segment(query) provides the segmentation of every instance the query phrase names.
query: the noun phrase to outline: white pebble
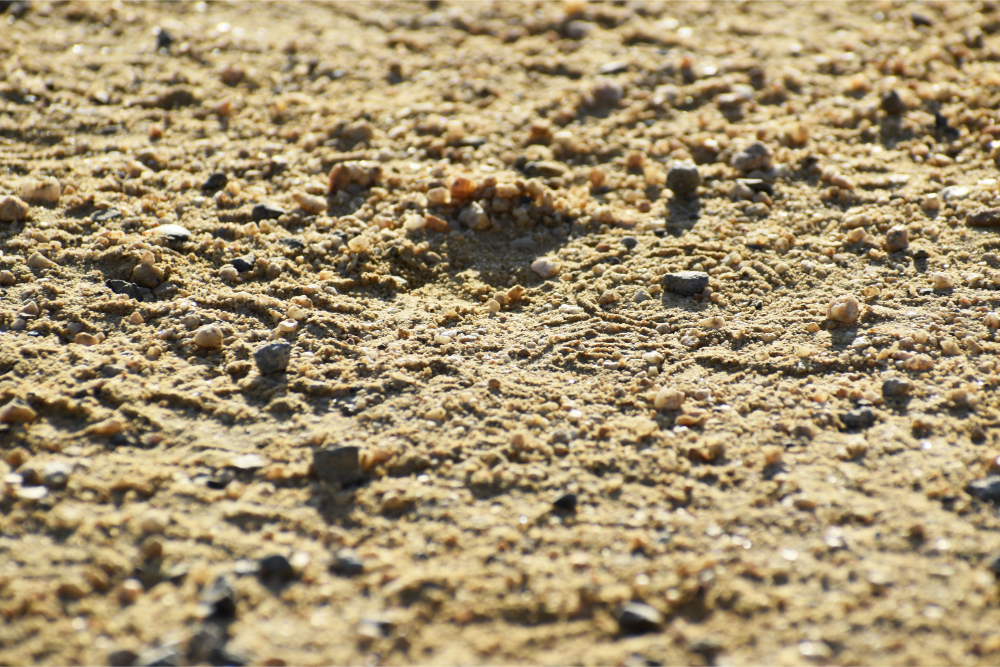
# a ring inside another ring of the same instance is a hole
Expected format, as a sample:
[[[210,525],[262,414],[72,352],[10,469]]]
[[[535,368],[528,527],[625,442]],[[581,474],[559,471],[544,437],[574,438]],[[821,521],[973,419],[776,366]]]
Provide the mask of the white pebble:
[[[561,263],[544,258],[540,258],[531,264],[531,269],[543,279],[548,279],[558,275],[561,269]]]

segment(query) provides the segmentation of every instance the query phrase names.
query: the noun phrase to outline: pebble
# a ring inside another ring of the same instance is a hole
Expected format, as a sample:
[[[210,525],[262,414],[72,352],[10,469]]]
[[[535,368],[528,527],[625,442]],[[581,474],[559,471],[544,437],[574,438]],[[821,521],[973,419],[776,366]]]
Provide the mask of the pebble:
[[[643,289],[638,289],[632,298],[633,302],[638,304],[651,299],[652,298],[647,291]]]
[[[986,568],[998,579],[1000,579],[1000,556],[999,556],[990,561]]]
[[[659,410],[679,410],[685,398],[685,393],[679,390],[667,387],[663,387],[658,391],[654,399],[654,407]]]
[[[186,663],[182,655],[176,648],[170,646],[166,646],[148,650],[142,653],[137,659],[136,664],[139,667],[177,667]]]
[[[898,225],[888,229],[883,247],[886,252],[891,253],[906,250],[909,245],[909,235],[908,228],[902,225]]]
[[[9,403],[0,410],[0,423],[13,424],[31,422],[36,418],[37,414],[32,408],[16,400]]]
[[[65,488],[72,473],[72,466],[65,462],[61,461],[52,461],[45,465],[42,471],[42,482],[44,486],[50,489],[56,490]]]
[[[306,193],[296,192],[291,196],[299,206],[305,211],[310,214],[319,215],[327,210],[327,203],[324,198]]]
[[[251,217],[254,222],[260,222],[264,220],[276,220],[286,213],[285,211],[275,206],[268,204],[256,204],[251,211]]]
[[[576,494],[572,493],[567,493],[562,495],[553,502],[553,508],[566,511],[575,511],[578,503],[578,498]]]
[[[62,192],[61,186],[58,180],[54,178],[47,178],[45,179],[29,179],[21,183],[19,189],[19,194],[20,198],[27,201],[42,202],[50,204],[57,204]]]
[[[242,470],[254,470],[262,468],[267,464],[267,459],[258,454],[252,453],[248,453],[236,457],[230,461],[230,465],[235,468]]]
[[[122,214],[120,210],[113,208],[108,208],[95,213],[91,218],[94,223],[103,224],[122,217]]]
[[[971,481],[966,488],[969,494],[985,502],[992,502],[996,503],[1000,502],[1000,476],[989,476],[985,478]]]
[[[661,630],[664,622],[663,614],[656,609],[644,603],[636,602],[630,602],[624,606],[618,617],[619,630],[624,634],[642,634]]]
[[[225,188],[228,183],[228,177],[225,173],[217,172],[209,176],[209,178],[202,184],[201,189],[204,191],[212,192]]]
[[[40,253],[35,251],[27,260],[27,267],[35,269],[48,269],[56,267],[57,264]]]
[[[624,96],[624,91],[620,82],[612,79],[599,79],[594,85],[590,91],[596,105],[608,107],[615,107],[620,104]]]
[[[206,325],[197,330],[194,337],[194,343],[200,347],[208,349],[221,348],[223,341],[223,334],[219,327],[212,325]]]
[[[561,267],[561,263],[544,258],[539,258],[531,264],[530,268],[543,279],[548,279],[554,277],[560,273]]]
[[[359,448],[355,446],[339,447],[327,448],[315,451],[313,455],[313,464],[318,478],[324,481],[337,483],[344,485],[359,482],[365,478],[360,467]]]
[[[275,554],[263,558],[258,561],[259,568],[258,575],[264,583],[274,586],[278,586],[295,578],[295,572],[293,567],[289,560],[284,556],[279,554]]]
[[[693,194],[701,184],[702,180],[698,169],[693,163],[680,163],[671,166],[667,173],[666,180],[666,187],[672,191],[675,195],[681,196],[685,196]]]
[[[157,50],[168,50],[175,40],[170,33],[165,29],[161,27],[157,27],[155,30],[157,46]]]
[[[134,283],[149,289],[155,289],[163,279],[164,275],[164,271],[152,264],[142,263],[133,268],[132,277]]]
[[[637,245],[638,241],[635,237],[631,236],[626,236],[621,239],[621,244],[626,247],[626,249],[630,251],[634,249]]]
[[[969,188],[962,186],[950,186],[943,189],[939,192],[939,197],[945,202],[955,202],[967,198],[971,192]]]
[[[967,226],[974,227],[1000,227],[1000,208],[992,208],[990,209],[984,209],[974,213],[970,213],[966,219]],[[3,219],[1,215],[0,219]]]
[[[666,290],[682,296],[692,296],[703,291],[708,286],[709,280],[709,276],[707,273],[698,271],[681,271],[674,273],[667,273],[662,276],[661,281]]]
[[[882,96],[880,103],[881,109],[890,115],[900,115],[910,110],[896,90],[891,90]]]
[[[871,408],[864,408],[847,412],[841,414],[840,418],[843,424],[849,429],[863,429],[872,426],[876,420],[876,416],[874,412]]]
[[[850,324],[857,321],[860,313],[860,305],[857,299],[851,295],[843,295],[833,300],[829,305],[827,311],[827,317],[834,321]]]
[[[289,364],[291,355],[292,345],[286,342],[274,342],[259,347],[253,354],[255,362],[260,373],[265,374],[280,372],[286,370]]]
[[[175,242],[184,242],[191,238],[191,232],[182,226],[174,224],[165,224],[154,228],[149,232],[152,234],[164,236],[169,240]]]
[[[126,649],[119,649],[109,653],[107,659],[109,667],[130,667],[135,664],[139,657],[139,655],[133,651]]]
[[[106,287],[110,289],[116,294],[124,294],[135,300],[142,300],[142,294],[140,289],[136,284],[125,281],[112,279],[105,282]]]
[[[236,603],[236,592],[230,579],[227,575],[223,574],[216,578],[212,585],[205,588],[199,596],[199,602],[207,608],[209,618],[228,620],[235,619],[237,610]]]
[[[768,171],[773,165],[773,155],[770,149],[766,145],[761,142],[755,142],[745,149],[735,154],[732,160],[732,166],[745,174],[755,170]]]
[[[945,290],[954,288],[956,281],[955,277],[950,274],[942,272],[935,272],[930,274],[929,278],[930,278],[934,290]]]
[[[19,222],[26,219],[30,210],[29,205],[16,196],[4,196],[0,201],[0,221],[7,222]]]
[[[894,397],[903,396],[909,393],[912,388],[912,382],[904,378],[891,378],[883,382],[882,389],[883,396],[888,397]]]
[[[364,571],[364,564],[354,549],[345,548],[339,550],[335,555],[330,567],[331,572],[344,576],[353,576],[362,574]]]
[[[250,254],[245,256],[235,258],[230,261],[231,266],[235,268],[238,272],[243,273],[252,271],[256,265],[256,258]]]

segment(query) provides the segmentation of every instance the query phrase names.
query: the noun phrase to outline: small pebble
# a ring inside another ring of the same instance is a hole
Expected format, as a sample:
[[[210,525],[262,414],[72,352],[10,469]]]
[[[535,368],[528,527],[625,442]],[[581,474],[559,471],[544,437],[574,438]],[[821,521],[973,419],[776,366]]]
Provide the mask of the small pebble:
[[[881,109],[890,115],[900,115],[908,111],[908,107],[896,90],[891,90],[882,96],[880,103]]]
[[[150,230],[149,234],[164,236],[170,241],[175,242],[183,242],[188,240],[191,236],[190,231],[180,225],[172,224],[161,225]]]
[[[264,583],[274,586],[280,585],[293,579],[295,576],[294,568],[288,559],[284,555],[276,554],[262,558],[258,562],[259,568],[258,575]]]
[[[966,219],[967,226],[974,227],[996,227],[1000,226],[1000,208],[991,208],[982,210],[968,215]]]
[[[702,180],[698,168],[694,164],[688,163],[679,163],[671,166],[667,173],[666,180],[666,187],[672,191],[675,195],[682,196],[687,196],[693,194],[701,184]]]
[[[344,576],[354,576],[362,574],[364,570],[363,562],[358,555],[353,549],[344,548],[337,552],[330,567],[331,572]]]
[[[121,211],[115,208],[108,208],[95,213],[91,218],[94,223],[103,224],[122,217]]]
[[[530,268],[543,279],[548,279],[557,276],[561,269],[561,263],[544,258],[540,258],[533,262]]]
[[[909,247],[909,232],[907,227],[902,225],[893,226],[886,234],[886,238],[883,244],[883,249],[887,252],[892,253],[905,250]]]
[[[30,210],[29,205],[17,197],[13,196],[5,196],[0,199],[0,221],[5,222],[19,222],[26,219]]]
[[[621,102],[624,96],[624,91],[622,85],[618,81],[611,79],[599,79],[591,89],[591,94],[596,105],[607,107],[617,107]]]
[[[36,418],[37,414],[32,408],[20,402],[15,400],[0,409],[0,423],[13,424],[31,422]]]
[[[286,342],[274,342],[259,347],[253,354],[255,362],[259,371],[263,374],[267,374],[279,372],[286,370],[290,361],[292,345]]]
[[[770,149],[766,145],[761,142],[755,142],[745,149],[735,154],[732,160],[732,166],[745,174],[755,170],[768,171],[773,165],[773,155]]]
[[[216,578],[212,585],[205,588],[199,596],[199,602],[207,607],[209,614],[209,618],[228,620],[235,619],[237,610],[236,593],[230,578],[224,574]]]
[[[208,349],[221,348],[223,341],[223,334],[219,327],[212,325],[205,325],[196,332],[194,338],[194,343],[200,347]]]
[[[664,621],[663,614],[656,609],[644,603],[636,602],[630,602],[624,606],[618,617],[619,630],[624,634],[640,634],[658,631],[662,629]]]
[[[654,399],[654,407],[659,410],[680,410],[685,398],[685,393],[674,388],[664,387],[658,391]]]
[[[50,269],[56,267],[57,264],[40,253],[35,251],[27,260],[27,267],[35,269]]]
[[[667,273],[662,276],[661,281],[664,289],[673,293],[683,296],[692,296],[701,292],[708,286],[709,280],[709,276],[707,273],[698,271],[682,271],[673,273]]]
[[[886,397],[896,397],[903,396],[909,393],[912,387],[912,382],[904,378],[891,378],[882,383],[882,394]]]
[[[363,480],[364,476],[360,466],[359,454],[360,450],[355,446],[345,446],[321,449],[314,452],[313,457],[313,464],[318,478],[322,481],[336,483],[343,485],[354,483]]]
[[[256,258],[250,254],[245,256],[235,258],[230,261],[231,266],[241,273],[244,273],[252,271],[256,265]]]
[[[635,237],[631,236],[626,236],[621,239],[622,245],[626,247],[626,249],[630,251],[634,249],[637,245],[638,241]]]
[[[29,179],[21,183],[19,189],[19,194],[20,198],[29,202],[39,202],[49,204],[57,204],[63,190],[58,180],[54,178],[47,178],[45,179]]]
[[[301,208],[308,213],[316,215],[323,213],[327,210],[327,203],[324,198],[306,193],[298,192],[293,192],[292,197]]]
[[[572,493],[567,493],[562,495],[553,502],[553,507],[560,510],[567,511],[575,511],[578,503],[578,498],[576,494]]]
[[[851,295],[843,295],[833,300],[829,305],[827,311],[827,317],[833,321],[850,324],[856,322],[859,316],[860,310],[860,305],[857,299]]]
[[[1000,476],[989,476],[983,479],[970,481],[966,488],[969,494],[985,502],[1000,503]]]
[[[949,273],[939,272],[930,273],[929,279],[930,278],[934,290],[945,290],[954,288],[956,281],[955,277]]]
[[[652,298],[647,291],[643,289],[638,289],[632,298],[633,302],[638,304],[651,299]]]
[[[264,220],[275,220],[285,214],[285,211],[275,206],[267,204],[256,204],[251,211],[251,217],[254,222],[260,222]]]
[[[209,176],[209,178],[202,184],[201,188],[203,191],[212,192],[225,188],[229,181],[228,177],[225,173],[217,172]]]
[[[136,284],[149,289],[155,289],[163,279],[165,271],[151,264],[141,263],[133,269],[132,275],[132,279]]]

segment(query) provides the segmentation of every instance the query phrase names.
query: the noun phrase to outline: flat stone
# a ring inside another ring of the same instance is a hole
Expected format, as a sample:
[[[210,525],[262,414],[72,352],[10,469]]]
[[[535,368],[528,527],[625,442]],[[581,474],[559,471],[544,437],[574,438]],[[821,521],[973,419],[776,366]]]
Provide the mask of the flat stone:
[[[576,509],[578,502],[578,498],[576,494],[572,493],[567,493],[562,495],[553,502],[553,507],[560,510],[567,511],[573,511]]]
[[[848,429],[863,429],[872,426],[876,420],[876,416],[874,412],[871,408],[864,408],[843,413],[841,416],[841,420]]]
[[[707,273],[694,271],[680,271],[680,272],[664,274],[661,279],[663,286],[666,290],[679,295],[686,296],[692,296],[701,292],[708,286],[709,280],[709,276]]]
[[[355,446],[346,446],[322,449],[314,452],[313,463],[318,477],[323,481],[344,484],[349,484],[363,480],[364,475],[360,467],[359,456],[359,448]]]
[[[663,628],[664,618],[662,613],[647,604],[636,602],[630,602],[624,606],[618,618],[619,630],[625,634],[640,634],[659,631]]]
[[[344,576],[354,576],[364,573],[364,567],[363,562],[354,550],[345,548],[338,551],[330,567],[331,572]]]
[[[263,468],[267,463],[267,459],[258,454],[250,453],[235,457],[231,462],[232,467],[243,470],[251,470]]]
[[[199,599],[200,603],[206,606],[210,611],[209,618],[226,619],[234,619],[236,615],[236,592],[228,576],[220,575],[213,583],[202,591]]]
[[[228,177],[225,173],[217,172],[209,176],[209,177],[201,187],[202,190],[207,191],[217,191],[225,188],[228,183]]]
[[[1000,502],[1000,476],[993,475],[982,479],[971,481],[966,488],[969,494],[983,501],[996,503]]]
[[[967,217],[966,222],[967,226],[974,227],[1000,227],[1000,208],[994,208],[990,209],[984,209],[974,213],[970,213]]]
[[[275,342],[263,345],[254,352],[254,359],[259,371],[263,374],[267,374],[285,371],[289,365],[292,347],[288,342]]]
[[[266,204],[258,204],[252,208],[251,216],[253,221],[258,222],[265,220],[277,219],[285,213],[285,211],[275,206]]]

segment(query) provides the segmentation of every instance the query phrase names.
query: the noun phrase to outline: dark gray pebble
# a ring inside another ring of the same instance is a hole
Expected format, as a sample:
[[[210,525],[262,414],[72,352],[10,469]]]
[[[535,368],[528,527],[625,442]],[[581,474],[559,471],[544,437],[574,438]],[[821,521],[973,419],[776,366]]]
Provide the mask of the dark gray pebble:
[[[92,216],[92,222],[99,224],[103,224],[122,217],[122,213],[117,209],[113,208],[109,208],[98,212]]]
[[[560,510],[569,511],[573,511],[576,509],[578,502],[578,498],[576,494],[572,493],[567,493],[557,498],[553,503],[553,507]]]
[[[230,263],[238,272],[243,273],[252,271],[256,264],[256,258],[251,255],[246,255],[248,256],[238,257],[230,260]]]
[[[42,472],[42,479],[43,485],[50,489],[61,489],[65,488],[72,473],[72,467],[68,463],[59,461],[54,461],[45,465]]]
[[[1000,501],[1000,476],[989,476],[983,479],[974,480],[969,483],[966,488],[969,494],[983,501],[996,503]]]
[[[338,551],[330,568],[332,572],[344,576],[354,576],[364,573],[364,566],[362,561],[354,550],[345,548]]]
[[[912,382],[904,378],[891,378],[882,383],[882,393],[884,397],[896,397],[903,396],[909,393],[912,387]]]
[[[113,279],[105,281],[105,285],[116,294],[124,294],[135,300],[141,300],[143,296],[138,285],[126,281]]]
[[[274,342],[262,346],[253,353],[254,359],[259,371],[263,374],[267,374],[285,371],[289,365],[292,347],[288,342]]]
[[[359,448],[355,446],[345,446],[316,450],[313,457],[313,464],[319,479],[328,482],[334,482],[342,484],[349,484],[361,481],[364,477],[359,460]]]
[[[875,412],[870,408],[861,408],[861,409],[850,411],[842,414],[840,418],[844,425],[849,429],[863,429],[872,426],[876,420]]]
[[[275,206],[266,204],[258,204],[251,210],[251,217],[254,222],[259,222],[265,220],[277,219],[285,213],[285,211]]]
[[[709,276],[707,273],[694,271],[682,271],[663,275],[661,280],[663,287],[668,291],[683,296],[692,296],[701,292],[708,286],[709,280]]]
[[[686,163],[681,163],[671,166],[667,173],[666,182],[666,187],[679,196],[685,196],[693,194],[701,184],[702,180],[698,169],[694,164]]]
[[[139,655],[133,651],[126,649],[120,649],[110,652],[107,659],[109,667],[131,667],[135,664],[139,657]]]
[[[217,172],[210,175],[209,177],[201,187],[202,190],[207,191],[217,191],[225,188],[228,183],[228,178],[226,174],[221,172]]]
[[[161,27],[155,29],[157,41],[157,50],[168,50],[175,40],[169,32]]]
[[[202,591],[199,599],[201,604],[205,605],[209,610],[209,618],[222,619],[234,619],[236,615],[236,592],[228,576],[222,574],[209,586]]]
[[[259,566],[258,575],[265,583],[274,584],[279,584],[287,582],[295,578],[294,570],[288,560],[284,555],[276,554],[262,558],[258,562]]]
[[[880,104],[882,110],[891,115],[900,115],[908,111],[908,105],[905,103],[896,90],[891,90],[882,96]]]
[[[621,239],[621,243],[630,251],[636,247],[638,243],[637,239],[632,236],[626,236]]]
[[[732,160],[732,166],[745,174],[758,169],[764,171],[769,170],[773,165],[773,155],[770,149],[766,145],[761,142],[755,142],[742,151],[735,154]]]
[[[618,618],[619,630],[625,634],[640,634],[659,631],[663,628],[664,618],[661,612],[645,603],[631,602],[624,606]]]

